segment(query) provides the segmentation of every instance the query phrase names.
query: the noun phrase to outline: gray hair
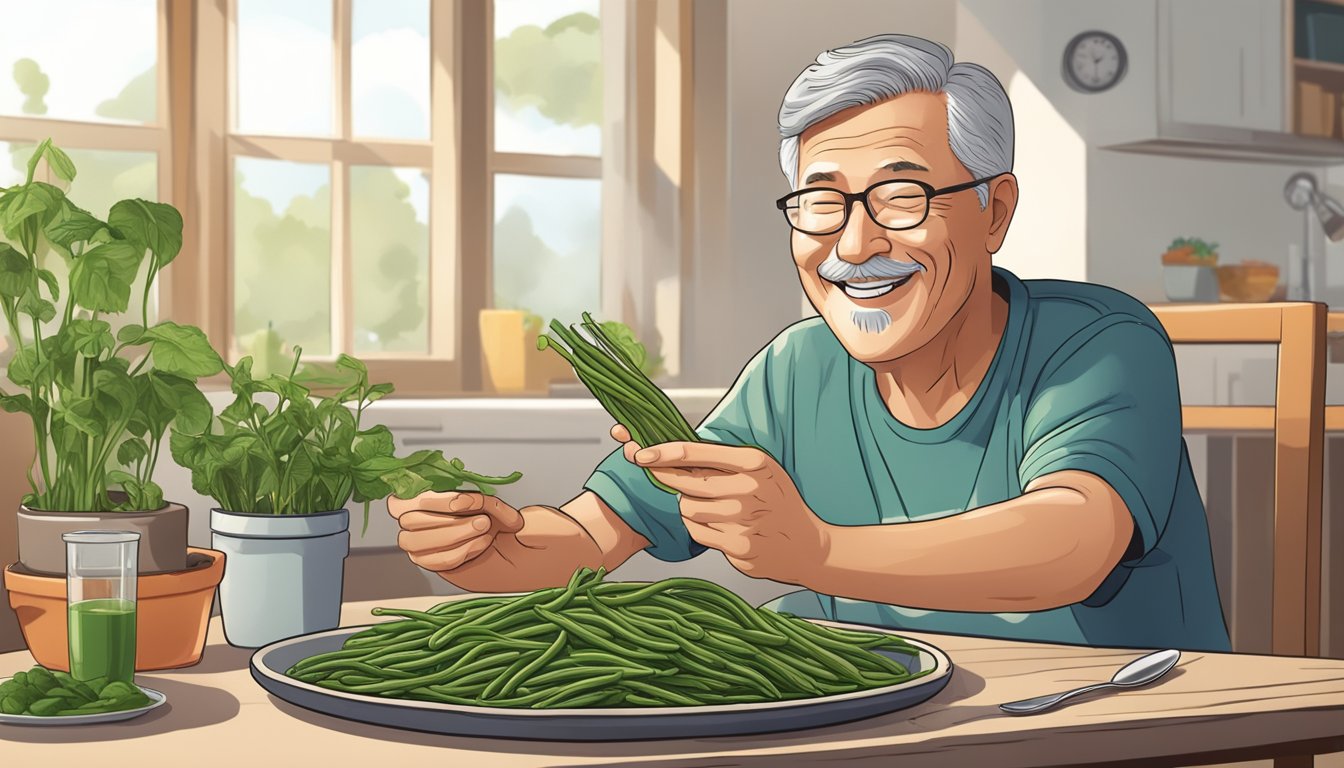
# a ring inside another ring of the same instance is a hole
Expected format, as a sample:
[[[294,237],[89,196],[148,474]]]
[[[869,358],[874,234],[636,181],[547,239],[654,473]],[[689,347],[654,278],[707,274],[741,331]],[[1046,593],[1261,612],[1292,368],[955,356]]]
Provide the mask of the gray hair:
[[[949,144],[954,155],[976,179],[1012,171],[1014,134],[1011,104],[1001,83],[988,69],[972,63],[954,63],[953,53],[944,45],[914,36],[889,34],[874,36],[819,54],[815,63],[804,70],[787,90],[779,112],[780,162],[791,188],[797,188],[800,135],[811,126],[845,109],[873,104],[913,91],[946,94]],[[989,200],[986,183],[975,188],[982,210]]]

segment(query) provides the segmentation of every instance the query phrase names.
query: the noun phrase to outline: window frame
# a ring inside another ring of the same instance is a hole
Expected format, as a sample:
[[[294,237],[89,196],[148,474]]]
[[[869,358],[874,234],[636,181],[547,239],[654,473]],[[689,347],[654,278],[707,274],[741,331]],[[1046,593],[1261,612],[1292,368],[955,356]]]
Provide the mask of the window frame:
[[[622,0],[600,0],[604,66],[604,118],[600,158],[493,153],[492,0],[431,0],[431,137],[422,150],[432,152],[430,206],[430,359],[364,355],[373,379],[395,382],[397,395],[417,397],[500,396],[485,389],[477,316],[492,304],[493,173],[546,170],[542,175],[588,174],[599,166],[602,185],[601,312],[629,323],[642,338],[655,331],[661,335],[668,373],[675,377],[682,323],[681,286],[688,280],[692,197],[690,0],[656,0],[628,5]],[[233,135],[235,0],[202,0],[187,4],[170,4],[176,53],[171,70],[174,115],[175,197],[186,222],[184,253],[198,256],[174,262],[169,301],[159,303],[164,316],[200,327],[217,348],[232,353],[232,159],[234,152],[291,151],[322,161],[394,165],[401,157],[416,158],[404,145],[417,142],[317,139],[327,150],[302,138]],[[352,0],[333,0],[333,43],[349,34]],[[348,70],[338,62],[332,76],[343,79],[334,103],[348,103]],[[337,238],[337,174],[333,173],[333,246]],[[206,386],[228,388],[223,376],[202,383]],[[669,221],[655,227],[654,210]],[[335,45],[334,55],[344,57],[345,46]],[[347,236],[341,258],[348,265]],[[348,233],[348,216],[338,226]]]
[[[441,107],[455,102],[452,86],[452,57],[440,54],[454,47],[454,8],[429,1],[430,61],[430,132],[428,140],[354,138],[351,79],[353,0],[332,0],[333,134],[330,138],[246,133],[236,129],[238,109],[237,54],[237,0],[224,0],[227,4],[227,53],[223,64],[228,100],[222,127],[225,177],[214,187],[223,198],[225,211],[220,239],[224,244],[227,278],[220,283],[228,323],[209,338],[234,361],[240,356],[233,317],[234,259],[234,162],[241,157],[324,164],[330,168],[332,261],[330,307],[332,353],[305,357],[314,361],[332,360],[341,352],[354,354],[369,365],[372,378],[396,381],[401,393],[431,391],[461,379],[456,355],[455,286],[457,252],[453,206],[441,205],[440,198],[455,198],[453,125],[458,111]],[[430,179],[429,248],[427,318],[428,354],[354,352],[352,251],[349,182],[352,165],[423,169]]]
[[[494,291],[493,281],[495,202],[495,179],[501,174],[567,179],[593,179],[602,183],[600,220],[606,222],[611,209],[606,193],[608,157],[613,144],[608,139],[620,121],[614,118],[625,106],[618,94],[604,88],[599,155],[565,155],[541,153],[501,152],[496,148],[495,121],[495,64],[494,51],[497,38],[494,16],[495,0],[487,0],[484,4],[488,45],[485,67],[486,99],[482,111],[486,124],[487,148],[485,197],[487,206],[484,250],[488,257],[486,292],[487,300],[493,303]],[[622,58],[611,54],[620,51],[620,28],[625,16],[620,4],[599,0],[599,21],[602,50],[602,72],[604,84],[614,74],[611,62]],[[599,237],[599,279],[606,283],[608,244]],[[594,308],[601,316],[611,317],[610,306]],[[611,44],[613,37],[617,42],[616,47]]]
[[[173,95],[173,47],[169,42],[172,28],[173,4],[171,0],[155,0],[156,81],[155,86],[155,121],[137,125],[132,122],[102,122],[38,116],[10,116],[0,113],[0,139],[9,143],[39,144],[48,138],[61,149],[92,149],[96,151],[131,152],[152,152],[156,157],[155,195],[158,202],[176,204],[180,197],[176,184],[173,139],[181,123]],[[161,317],[164,312],[163,302],[170,270],[166,270],[154,284]],[[53,182],[44,160],[39,166],[33,179]]]
[[[173,74],[185,61],[182,56],[186,49],[174,37],[181,33],[181,17],[175,10],[173,0],[156,0],[156,100],[154,121],[143,124],[87,121],[39,116],[0,115],[0,141],[37,144],[48,138],[62,150],[86,150],[154,153],[156,160],[156,201],[177,205],[182,191],[177,187],[176,138],[185,117],[177,108],[178,101],[173,98]],[[163,320],[171,310],[172,270],[164,270],[157,278],[152,294],[157,316]],[[54,182],[46,161],[41,161],[33,178],[50,183]],[[0,352],[7,348],[7,340],[0,334]]]

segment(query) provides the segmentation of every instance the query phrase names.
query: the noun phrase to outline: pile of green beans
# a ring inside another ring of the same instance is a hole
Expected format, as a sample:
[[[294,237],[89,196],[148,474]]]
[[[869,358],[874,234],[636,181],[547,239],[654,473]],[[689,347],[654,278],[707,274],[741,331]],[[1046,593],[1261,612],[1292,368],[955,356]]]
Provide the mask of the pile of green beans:
[[[541,334],[537,343],[538,349],[552,349],[570,364],[579,379],[614,419],[628,430],[634,442],[645,447],[673,441],[698,442],[700,438],[672,401],[646,376],[634,362],[588,313],[584,311],[582,327],[592,339],[586,338],[574,327],[567,327],[553,319],[550,324],[553,335]],[[676,493],[660,482],[646,470],[649,479],[657,487],[669,493]]]
[[[374,615],[399,617],[351,635],[340,650],[304,658],[286,672],[290,677],[322,687],[357,694],[481,706],[527,708],[650,707],[738,704],[809,698],[891,685],[921,676],[875,650],[890,650],[917,655],[916,649],[895,635],[828,628],[782,613],[754,608],[726,589],[698,578],[673,578],[653,583],[606,582],[604,570],[581,568],[566,585],[517,596],[488,596],[442,603],[426,611],[375,608]]]
[[[126,710],[149,705],[153,701],[134,684],[102,678],[86,681],[77,680],[65,672],[36,666],[29,670],[17,672],[12,678],[0,684],[0,712],[11,715],[60,716],[99,714]]]

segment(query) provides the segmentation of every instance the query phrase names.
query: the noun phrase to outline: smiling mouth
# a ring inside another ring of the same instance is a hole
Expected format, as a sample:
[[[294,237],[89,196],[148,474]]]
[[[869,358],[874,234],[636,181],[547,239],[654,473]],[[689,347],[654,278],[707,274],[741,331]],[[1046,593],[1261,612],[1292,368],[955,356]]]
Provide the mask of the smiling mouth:
[[[855,299],[872,299],[884,296],[892,292],[909,281],[913,274],[902,277],[878,280],[870,280],[851,282],[843,282],[829,281],[838,287],[849,297]]]

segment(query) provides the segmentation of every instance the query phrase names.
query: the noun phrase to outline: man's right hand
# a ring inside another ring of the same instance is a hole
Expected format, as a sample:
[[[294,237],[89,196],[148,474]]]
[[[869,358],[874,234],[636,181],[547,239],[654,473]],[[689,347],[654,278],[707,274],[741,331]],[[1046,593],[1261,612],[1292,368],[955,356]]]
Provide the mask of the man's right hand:
[[[425,569],[442,573],[454,571],[490,550],[500,536],[511,537],[524,527],[524,518],[520,512],[497,497],[474,492],[426,492],[412,499],[404,500],[392,496],[388,500],[388,512],[399,524],[398,546],[408,554],[412,562]]]

